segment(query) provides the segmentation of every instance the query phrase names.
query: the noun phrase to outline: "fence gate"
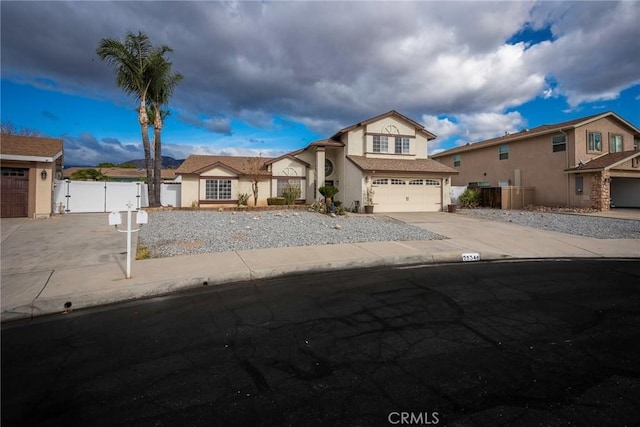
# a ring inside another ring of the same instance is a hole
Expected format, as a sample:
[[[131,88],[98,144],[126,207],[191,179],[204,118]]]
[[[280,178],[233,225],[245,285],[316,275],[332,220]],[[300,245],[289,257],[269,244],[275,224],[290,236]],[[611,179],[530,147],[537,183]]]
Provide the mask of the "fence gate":
[[[127,210],[127,205],[131,204],[133,209],[139,209],[148,205],[146,184],[138,182],[89,182],[81,181],[59,180],[55,182],[53,211],[59,213],[80,213],[99,212],[122,211]]]

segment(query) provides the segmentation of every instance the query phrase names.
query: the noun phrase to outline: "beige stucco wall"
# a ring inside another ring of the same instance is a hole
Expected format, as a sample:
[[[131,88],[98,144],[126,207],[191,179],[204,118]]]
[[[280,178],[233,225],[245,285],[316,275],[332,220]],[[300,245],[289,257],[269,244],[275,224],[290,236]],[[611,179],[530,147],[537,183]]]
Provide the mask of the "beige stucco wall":
[[[634,140],[633,136],[629,131],[627,127],[622,125],[616,120],[610,117],[606,117],[575,129],[575,159],[572,159],[571,166],[575,166],[580,160],[586,162],[594,158],[609,152],[609,139],[611,134],[622,135],[623,139],[623,151],[633,150],[633,144]],[[602,135],[602,152],[592,152],[587,150],[588,146],[588,132],[600,132]]]
[[[350,154],[357,154],[351,150],[352,143],[359,150],[368,157],[375,158],[427,158],[427,151],[428,145],[426,136],[421,133],[416,133],[414,127],[395,117],[391,116],[368,124],[365,126],[358,128],[359,132],[353,131],[348,133],[349,137],[348,142]],[[373,153],[373,134],[388,134],[388,153]],[[395,147],[394,135],[404,136],[408,136],[410,145],[408,154],[403,154],[399,155],[394,153]]]
[[[354,201],[359,201],[361,209],[364,204],[363,196],[364,188],[364,177],[362,171],[354,165],[351,161],[347,160],[344,164],[344,176],[343,181],[341,181],[343,195],[341,200],[347,210],[352,205]]]
[[[34,218],[46,218],[50,216],[52,211],[53,193],[53,180],[54,176],[53,163],[37,162],[35,168],[30,169],[29,174],[30,192],[29,215]],[[47,173],[46,179],[42,179],[41,174],[43,170]],[[33,213],[31,213],[31,200],[33,197]],[[35,191],[30,191],[32,187]]]
[[[232,183],[232,199],[237,200],[240,193],[246,193],[250,195],[248,202],[248,206],[267,206],[267,198],[272,197],[272,193],[274,196],[276,192],[272,192],[270,177],[266,177],[258,182],[258,196],[257,205],[254,205],[254,196],[252,188],[252,179],[242,177],[237,182],[237,189],[238,193],[233,193],[233,180]],[[233,203],[233,205],[237,205],[237,203]]]
[[[199,177],[196,175],[182,175],[181,188],[181,207],[191,207],[198,204],[199,200]]]

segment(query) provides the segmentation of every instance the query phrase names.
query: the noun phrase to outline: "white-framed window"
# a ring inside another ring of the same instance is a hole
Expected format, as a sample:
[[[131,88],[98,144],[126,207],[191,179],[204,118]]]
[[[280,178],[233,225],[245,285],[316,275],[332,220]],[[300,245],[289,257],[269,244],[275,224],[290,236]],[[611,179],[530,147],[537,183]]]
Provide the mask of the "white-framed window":
[[[554,135],[552,138],[552,151],[555,152],[562,152],[566,151],[566,136],[563,134],[557,134],[559,135]]]
[[[391,181],[391,185],[406,185],[406,181],[401,179],[394,179],[396,178],[389,180]]]
[[[375,179],[372,181],[372,185],[387,185],[388,183],[388,179],[386,178],[377,178],[379,179]]]
[[[375,135],[373,137],[373,152],[380,153],[387,153],[388,151],[388,137],[385,136]]]
[[[424,180],[420,179],[414,179],[416,180],[411,180],[409,181],[409,185],[422,185],[424,184]]]
[[[205,183],[205,200],[231,200],[231,180],[223,179],[208,179]]]
[[[454,167],[459,167],[461,164],[461,155],[459,154],[455,154],[453,160],[454,164],[453,162]]]
[[[441,184],[439,180],[429,179],[428,179],[424,181],[426,181],[426,185],[435,186],[440,186]]]
[[[507,145],[501,145],[499,148],[499,159],[502,160],[508,159],[509,155],[509,146]]]
[[[602,150],[602,134],[599,132],[588,132],[587,143],[587,151],[594,152],[601,152]]]
[[[395,153],[398,154],[408,154],[410,150],[410,145],[409,138],[407,137],[395,137]]]
[[[283,197],[283,191],[292,187],[296,187],[301,190],[302,188],[302,179],[294,179],[282,178],[277,180],[277,197]]]
[[[613,134],[611,136],[610,134],[609,148],[609,152],[622,152],[623,150],[623,135]]]

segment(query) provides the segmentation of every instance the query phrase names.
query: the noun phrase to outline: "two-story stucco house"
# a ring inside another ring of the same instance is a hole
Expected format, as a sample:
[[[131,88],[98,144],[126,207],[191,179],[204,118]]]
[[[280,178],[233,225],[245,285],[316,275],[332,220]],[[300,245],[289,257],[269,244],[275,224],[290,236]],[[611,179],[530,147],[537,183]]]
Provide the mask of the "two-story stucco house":
[[[640,207],[640,152],[638,146],[640,131],[637,127],[613,112],[607,112],[552,125],[545,125],[500,137],[461,146],[436,154],[431,157],[459,171],[453,179],[454,186],[463,186],[476,183],[497,187],[505,185],[534,188],[534,203],[540,205],[591,208],[607,211],[611,206],[624,207]]]
[[[175,172],[182,177],[182,206],[205,205],[217,206],[234,205],[241,193],[251,193],[252,177],[259,175],[259,205],[266,205],[266,198],[282,195],[282,190],[290,185],[300,186],[300,201],[309,203],[322,198],[317,189],[324,185],[332,185],[340,189],[335,199],[341,201],[346,208],[363,207],[367,190],[372,190],[375,212],[440,211],[449,203],[451,178],[457,171],[429,158],[427,154],[427,143],[436,137],[418,123],[394,110],[340,130],[328,139],[316,141],[304,148],[279,157],[262,159],[258,174],[255,167],[250,167],[251,158],[215,156],[190,156]]]

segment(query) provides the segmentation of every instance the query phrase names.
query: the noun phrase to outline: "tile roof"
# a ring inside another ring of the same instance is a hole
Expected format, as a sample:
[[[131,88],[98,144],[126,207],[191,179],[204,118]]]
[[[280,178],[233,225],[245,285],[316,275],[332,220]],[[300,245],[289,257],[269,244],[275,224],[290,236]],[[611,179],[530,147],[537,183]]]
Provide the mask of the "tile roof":
[[[198,155],[191,155],[175,170],[176,174],[194,174],[202,172],[216,165],[220,165],[234,171],[240,175],[248,175],[252,174],[251,167],[251,161],[256,157],[230,156]],[[261,157],[261,166],[259,174],[268,176],[270,173],[267,169],[265,163],[272,158]]]
[[[596,158],[573,168],[566,169],[566,171],[579,172],[589,170],[600,170],[607,169],[621,163],[636,157],[640,156],[640,151],[634,150],[619,152],[609,153]]]
[[[54,157],[63,152],[63,139],[24,136],[18,135],[2,134],[0,137],[0,154],[6,155],[40,157]]]
[[[352,162],[360,169],[364,171],[389,172],[428,173],[435,173],[458,174],[457,170],[431,159],[392,159],[370,158],[362,156],[346,156]]]
[[[146,178],[146,170],[144,169],[110,167],[112,168],[86,167],[71,167],[73,168],[68,168],[63,171],[65,178],[69,178],[73,173],[79,170],[90,169],[95,169],[99,170],[108,177],[113,178]],[[172,169],[161,169],[161,178],[170,180],[176,178],[176,170]]]
[[[478,142],[473,142],[432,155],[433,158],[439,158],[444,156],[477,149],[483,147],[501,144],[555,132],[565,129],[578,127],[601,118],[611,116],[616,118],[631,128],[636,132],[640,132],[631,124],[612,112],[605,112],[550,125],[542,125],[534,128],[528,129],[498,137]]]

